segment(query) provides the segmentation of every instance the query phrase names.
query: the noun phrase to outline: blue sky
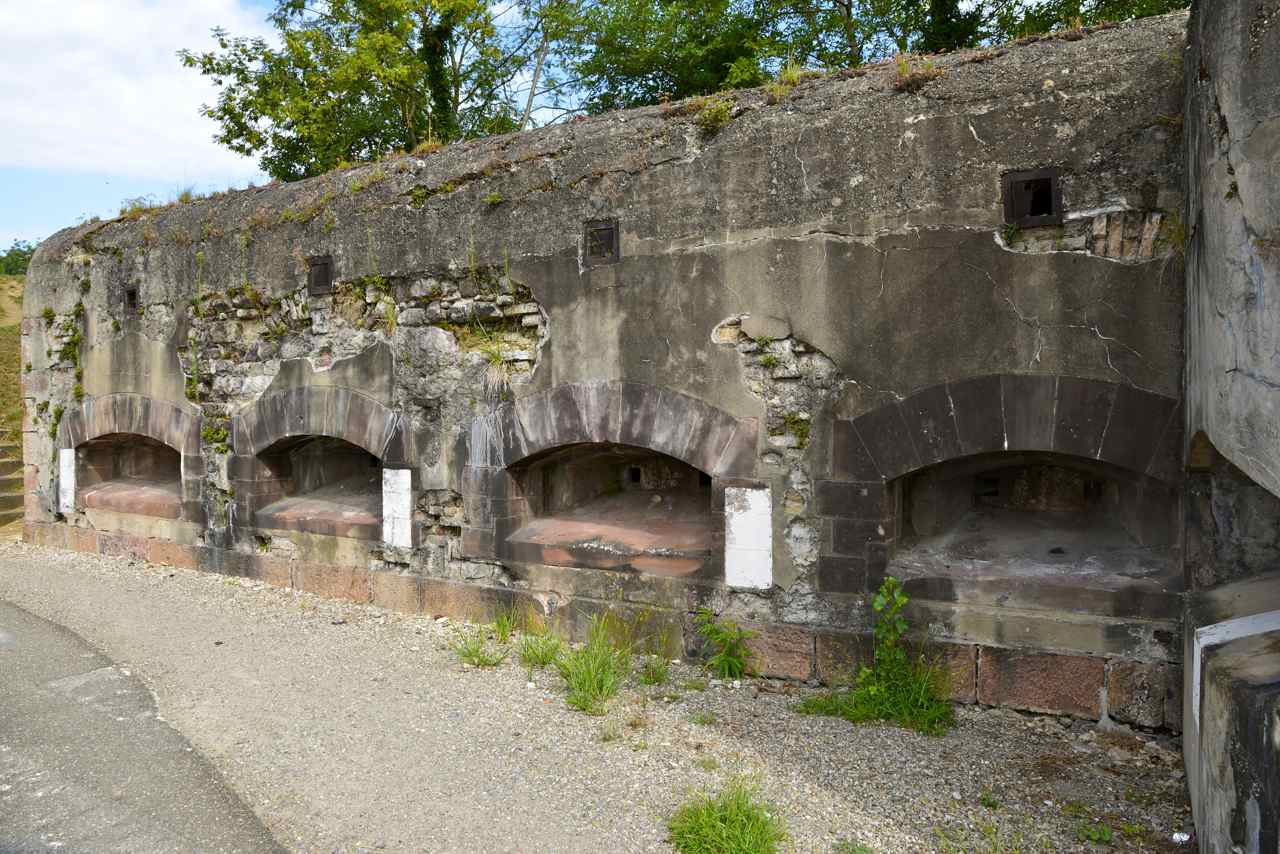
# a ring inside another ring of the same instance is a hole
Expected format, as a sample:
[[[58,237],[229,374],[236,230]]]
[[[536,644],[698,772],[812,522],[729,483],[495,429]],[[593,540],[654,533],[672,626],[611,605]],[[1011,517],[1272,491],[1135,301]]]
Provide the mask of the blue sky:
[[[271,2],[240,0],[74,0],[23,2],[0,1],[0,114],[8,117],[0,136],[0,250],[16,239],[38,241],[89,216],[115,216],[123,199],[145,196],[166,200],[188,185],[202,192],[266,180],[253,161],[223,149],[212,141],[216,123],[199,115],[199,105],[216,100],[215,90],[195,72],[181,67],[174,54],[181,48],[200,50],[211,46],[210,28],[221,25],[235,35],[268,35],[265,17]]]

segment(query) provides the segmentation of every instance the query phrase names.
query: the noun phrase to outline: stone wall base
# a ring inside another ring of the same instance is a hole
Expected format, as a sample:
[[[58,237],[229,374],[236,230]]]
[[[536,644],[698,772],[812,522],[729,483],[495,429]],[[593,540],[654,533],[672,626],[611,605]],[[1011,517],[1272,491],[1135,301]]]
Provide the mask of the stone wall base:
[[[696,640],[683,609],[576,595],[566,601],[537,590],[459,582],[411,574],[322,564],[104,532],[62,523],[25,522],[23,539],[34,544],[253,579],[276,587],[292,588],[328,598],[371,604],[399,612],[486,622],[502,611],[512,609],[546,619],[575,641],[584,637],[591,618],[606,611],[621,612],[641,636],[657,639],[654,648],[674,657],[686,655]],[[917,648],[945,674],[950,700],[961,703],[974,703],[1097,720],[1104,716],[1128,724],[1181,731],[1181,667],[1174,663],[927,640]],[[756,634],[749,642],[758,676],[838,685],[851,683],[861,666],[871,663],[873,643],[870,635],[791,624],[745,623]]]

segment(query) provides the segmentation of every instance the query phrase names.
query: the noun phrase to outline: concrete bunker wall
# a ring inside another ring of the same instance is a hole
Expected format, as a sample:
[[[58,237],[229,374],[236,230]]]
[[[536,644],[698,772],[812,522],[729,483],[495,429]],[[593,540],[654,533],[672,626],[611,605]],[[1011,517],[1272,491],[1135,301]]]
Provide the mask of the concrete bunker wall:
[[[1187,218],[1187,409],[1186,568],[1184,746],[1193,810],[1203,852],[1280,850],[1280,365],[1275,358],[1280,330],[1280,72],[1273,59],[1280,50],[1280,17],[1274,4],[1200,2],[1192,12],[1187,60],[1185,121],[1188,183]]]
[[[760,629],[756,652],[765,674],[833,680],[867,658],[868,592],[890,559],[902,480],[927,467],[979,453],[1058,453],[1127,471],[1126,489],[1179,489],[1182,381],[1181,148],[1176,126],[1184,15],[938,59],[943,75],[915,94],[896,90],[892,66],[862,68],[803,83],[779,102],[762,91],[736,92],[730,121],[714,135],[698,129],[690,103],[634,110],[357,167],[310,180],[235,193],[58,233],[38,250],[24,307],[25,391],[33,416],[26,439],[29,538],[71,547],[137,554],[411,610],[477,616],[513,603],[563,615],[570,631],[599,609],[623,609],[665,623],[675,653],[694,645],[688,614],[704,604]],[[950,670],[957,699],[1177,726],[1166,686],[1176,683],[1181,651],[1165,600],[1100,588],[1070,615],[1028,581],[1018,615],[1000,609],[997,580],[920,594],[915,617]],[[182,451],[184,503],[203,515],[194,541],[103,531],[80,511],[59,509],[49,430],[57,407],[92,406],[115,393],[144,394],[200,419]],[[690,468],[648,498],[674,507],[686,490],[706,490],[708,554],[686,575],[629,560],[610,569],[513,538],[547,509],[527,492],[554,468],[629,454],[640,468],[668,459]],[[1006,224],[1001,190],[1011,172],[1052,170],[1062,224]],[[314,507],[291,529],[275,504],[353,477],[358,460],[376,460],[382,486],[363,480],[357,507],[323,494],[334,515]],[[586,225],[612,226],[611,253],[593,252]],[[333,464],[326,474],[323,447],[349,447]],[[344,533],[337,523],[344,505],[356,515]]]

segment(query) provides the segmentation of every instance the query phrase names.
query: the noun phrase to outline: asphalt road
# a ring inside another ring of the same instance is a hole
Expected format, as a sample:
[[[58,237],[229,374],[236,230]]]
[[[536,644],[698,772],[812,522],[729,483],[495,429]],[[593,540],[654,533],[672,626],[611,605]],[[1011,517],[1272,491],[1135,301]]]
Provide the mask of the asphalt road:
[[[281,850],[261,823],[185,738],[157,716],[153,697],[138,678],[93,649],[73,632],[0,600],[0,852],[264,852]]]

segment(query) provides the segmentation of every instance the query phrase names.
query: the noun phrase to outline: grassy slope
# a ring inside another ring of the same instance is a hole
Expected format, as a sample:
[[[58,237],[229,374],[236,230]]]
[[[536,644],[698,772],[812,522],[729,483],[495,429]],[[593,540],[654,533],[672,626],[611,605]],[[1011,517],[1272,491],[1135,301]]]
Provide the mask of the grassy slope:
[[[20,345],[20,329],[19,325],[21,309],[22,277],[0,276],[0,325],[0,362],[0,441],[20,443],[22,415]]]

